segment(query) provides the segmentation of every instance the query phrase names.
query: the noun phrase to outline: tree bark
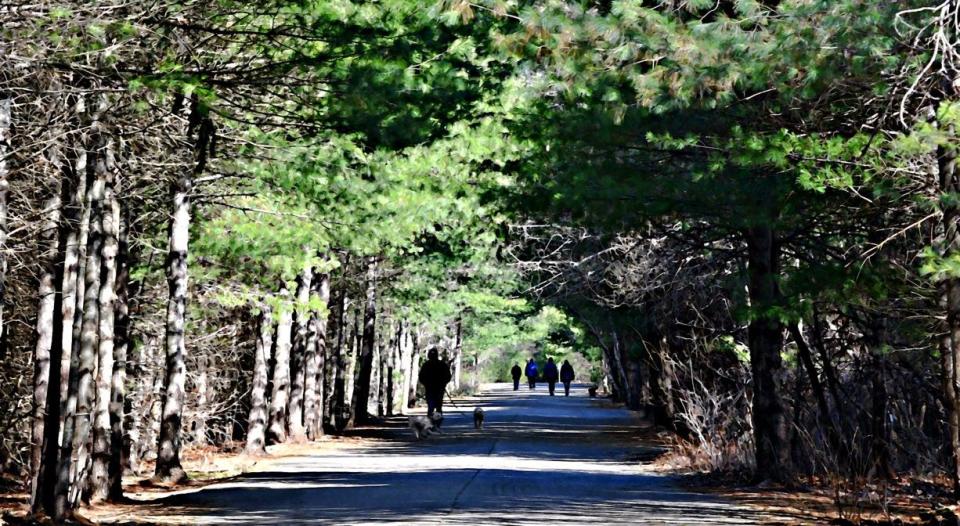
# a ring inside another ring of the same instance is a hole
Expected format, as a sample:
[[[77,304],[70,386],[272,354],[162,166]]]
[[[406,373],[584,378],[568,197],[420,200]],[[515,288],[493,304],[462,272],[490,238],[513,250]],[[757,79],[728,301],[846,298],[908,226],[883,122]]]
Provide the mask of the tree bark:
[[[94,373],[97,366],[97,358],[100,314],[99,305],[102,249],[104,240],[102,219],[108,171],[102,147],[88,153],[93,173],[93,181],[90,188],[90,222],[84,266],[84,288],[76,379],[76,408],[72,421],[72,447],[76,454],[68,479],[67,507],[71,510],[76,508],[82,495],[86,490],[90,456],[90,437],[91,417],[95,398],[94,383]],[[100,140],[96,139],[94,143],[101,146]],[[62,461],[69,462],[68,456]]]
[[[6,277],[8,269],[7,253],[8,219],[9,170],[7,162],[7,158],[12,150],[11,144],[12,114],[12,99],[7,98],[0,100],[0,341],[6,332],[4,309],[6,302]],[[5,356],[0,351],[0,360]]]
[[[348,330],[346,319],[347,302],[346,283],[341,283],[337,311],[337,341],[335,346],[333,359],[334,377],[334,390],[331,402],[331,423],[338,432],[343,430],[346,424],[345,414],[347,369],[347,352],[344,346],[348,344],[347,338]]]
[[[193,425],[193,442],[198,445],[203,445],[207,444],[207,420],[212,416],[208,408],[209,402],[209,397],[208,393],[209,385],[209,357],[205,356],[199,356],[196,361],[196,365],[198,373],[195,388],[197,396],[195,415],[196,418]]]
[[[454,352],[453,375],[453,387],[455,390],[459,390],[461,385],[462,361],[462,317],[458,316],[456,322]]]
[[[367,265],[366,280],[366,299],[363,318],[363,337],[358,359],[359,364],[358,383],[356,387],[356,401],[354,411],[354,416],[356,424],[363,424],[370,421],[369,409],[368,405],[370,397],[375,342],[377,267],[377,262],[375,258],[369,258]]]
[[[403,335],[402,327],[402,323],[398,322],[393,342],[390,346],[387,368],[387,390],[386,411],[388,416],[394,416],[398,388],[397,377],[397,366],[400,362],[401,351]]]
[[[383,345],[382,340],[374,343],[374,353],[371,383],[372,405],[374,407],[375,413],[378,417],[384,416],[383,396],[384,392],[383,385],[383,371],[385,364],[383,358]]]
[[[64,258],[61,291],[62,300],[61,315],[64,324],[60,337],[61,360],[59,381],[61,397],[58,443],[65,428],[68,405],[76,402],[67,396],[69,386],[72,361],[75,357],[75,350],[79,344],[80,324],[84,290],[83,271],[86,255],[86,245],[89,234],[90,214],[87,168],[87,151],[83,148],[79,148],[74,165],[74,172],[68,183],[72,190],[64,215]],[[84,111],[82,100],[77,105],[80,114]]]
[[[301,443],[306,437],[306,429],[304,423],[304,411],[307,364],[307,349],[312,315],[307,306],[310,300],[313,277],[313,268],[308,264],[297,278],[293,327],[293,341],[291,349],[291,379],[290,396],[288,402],[288,439]]]
[[[268,364],[270,360],[271,343],[273,330],[270,309],[263,304],[258,319],[257,338],[255,344],[254,367],[253,372],[250,409],[249,413],[247,438],[245,452],[250,455],[260,455],[265,453],[265,434],[267,415],[267,402],[265,397],[268,381]]]
[[[281,286],[279,297],[284,301],[279,309],[274,351],[274,359],[269,421],[267,433],[267,444],[281,443],[287,441],[287,418],[288,396],[290,385],[290,355],[292,324],[292,314],[289,299],[289,293],[285,284]]]
[[[130,451],[125,441],[124,425],[128,422],[124,413],[126,406],[126,374],[131,343],[130,334],[129,286],[130,274],[129,247],[129,219],[122,214],[120,203],[115,193],[110,203],[117,229],[117,251],[115,284],[116,292],[114,313],[115,317],[114,334],[114,368],[111,380],[111,398],[109,408],[110,432],[110,457],[108,469],[108,499],[115,502],[122,499],[122,475],[129,466],[129,456],[124,453]]]
[[[61,188],[51,188],[49,197],[43,204],[43,221],[38,243],[41,271],[38,287],[39,300],[35,330],[33,410],[30,469],[31,481],[31,508],[34,513],[40,511],[43,493],[44,447],[45,427],[48,421],[47,414],[52,407],[48,406],[51,371],[55,367],[59,379],[59,347],[54,349],[55,326],[58,316],[57,309],[60,305],[58,294],[59,253],[58,246],[61,217]],[[55,148],[51,154],[51,163],[63,172],[63,160],[59,149]],[[10,101],[1,101],[0,106],[0,140],[3,136],[4,114],[3,104]],[[5,207],[5,187],[0,193],[4,194],[0,206]],[[0,182],[0,186],[6,186],[5,175],[0,174],[4,179]],[[59,388],[59,383],[55,383],[54,391]],[[62,180],[59,172],[55,180]],[[7,123],[9,127],[9,115],[6,115]],[[0,309],[2,309],[2,298],[0,298]],[[0,267],[5,267],[5,260]],[[5,216],[0,221],[5,222]],[[3,286],[0,282],[0,292]]]
[[[410,329],[410,341],[411,351],[410,355],[409,376],[407,400],[407,408],[411,409],[415,407],[417,399],[417,389],[418,381],[417,376],[420,365],[422,351],[419,344],[419,329]]]
[[[187,477],[180,460],[182,418],[186,378],[186,351],[185,340],[186,308],[188,288],[188,272],[187,261],[189,246],[190,198],[193,182],[192,174],[185,174],[176,180],[172,189],[172,212],[169,230],[169,250],[167,260],[168,299],[165,332],[165,344],[166,360],[160,430],[158,436],[158,451],[154,478],[165,481],[182,481]]]
[[[314,312],[310,318],[306,356],[304,412],[307,437],[311,440],[315,440],[323,434],[323,410],[325,402],[326,335],[327,313],[318,313]],[[313,292],[319,305],[327,305],[330,298],[330,274],[315,272]]]
[[[790,469],[790,453],[787,435],[787,422],[783,404],[780,395],[782,388],[780,379],[782,366],[780,353],[783,345],[782,326],[775,311],[778,302],[779,250],[774,231],[767,225],[748,228],[747,235],[749,284],[748,289],[753,316],[748,329],[748,338],[751,360],[753,391],[752,413],[756,454],[756,465],[762,468],[763,476],[774,480],[783,481],[787,479]]]
[[[59,448],[55,469],[49,464],[50,472],[44,475],[46,484],[54,484],[52,502],[44,505],[56,521],[63,521],[73,509],[70,503],[70,491],[75,475],[74,442],[80,372],[80,339],[84,299],[86,294],[85,285],[87,250],[92,212],[92,179],[89,168],[85,137],[78,148],[73,178],[69,181],[74,185],[66,216],[65,227],[69,230],[65,236],[64,273],[62,289],[61,369],[59,378],[62,396],[57,426],[47,425],[45,431],[47,435],[45,448]],[[82,115],[87,111],[82,98],[77,101],[76,112]],[[52,436],[55,426],[57,430],[56,437]]]
[[[957,371],[960,367],[960,278],[948,277],[940,284],[945,296],[946,318],[946,333],[949,338],[942,360],[947,419],[949,425],[951,460],[949,471],[953,483],[954,497],[960,500],[960,429],[957,424],[960,419],[960,376]],[[960,205],[953,198],[941,200],[942,216],[942,244],[941,253],[944,258],[956,257],[960,250]],[[939,146],[938,151],[939,190],[942,195],[957,195],[960,191],[960,173],[957,168],[957,150],[950,143]],[[953,129],[948,127],[948,132],[952,137]]]
[[[196,95],[193,95],[190,119],[191,125],[187,131],[187,137],[191,135],[196,125],[197,136],[194,146],[194,164],[191,170],[182,172],[172,185],[171,197],[172,205],[169,233],[169,250],[167,260],[167,279],[169,291],[165,329],[166,366],[165,371],[163,404],[158,442],[155,478],[164,481],[181,481],[187,478],[180,461],[182,416],[185,396],[186,372],[186,354],[185,337],[188,275],[189,226],[191,221],[190,200],[194,180],[205,170],[210,140],[213,133],[213,123],[204,113]]]
[[[100,231],[102,236],[100,277],[97,308],[99,312],[97,342],[96,398],[93,417],[93,447],[89,486],[90,502],[97,502],[106,499],[109,493],[109,467],[111,451],[111,435],[110,406],[112,402],[112,387],[115,365],[115,302],[117,275],[116,261],[119,245],[119,209],[115,189],[115,170],[112,138],[105,137],[102,142],[103,148],[98,157],[97,170],[103,170],[104,186],[103,202],[100,219],[101,223]]]
[[[400,373],[400,382],[399,386],[400,392],[400,414],[405,414],[409,404],[410,398],[409,388],[412,375],[410,370],[412,357],[412,347],[409,329],[404,322],[400,322],[398,328],[398,338],[400,349],[399,359]]]
[[[355,308],[353,312],[353,322],[350,331],[349,343],[348,366],[346,374],[346,396],[349,396],[349,405],[346,407],[344,416],[346,428],[354,424],[355,409],[357,404],[357,378],[359,371],[358,363],[362,336],[359,308]]]

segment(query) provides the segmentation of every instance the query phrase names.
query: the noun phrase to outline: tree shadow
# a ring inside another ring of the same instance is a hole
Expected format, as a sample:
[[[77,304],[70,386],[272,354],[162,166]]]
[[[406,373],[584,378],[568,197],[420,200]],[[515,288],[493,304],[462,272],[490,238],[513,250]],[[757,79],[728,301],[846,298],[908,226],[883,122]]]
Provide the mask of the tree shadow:
[[[734,506],[711,496],[685,492],[664,484],[663,477],[653,476],[573,471],[563,473],[522,471],[510,469],[440,469],[423,471],[357,472],[350,471],[293,473],[266,472],[247,475],[240,481],[166,498],[150,505],[151,512],[193,516],[204,523],[221,524],[281,524],[424,523],[465,524],[550,522],[624,524],[659,522],[690,524],[751,524],[766,518],[763,514]],[[558,500],[557,494],[576,495],[576,499]]]

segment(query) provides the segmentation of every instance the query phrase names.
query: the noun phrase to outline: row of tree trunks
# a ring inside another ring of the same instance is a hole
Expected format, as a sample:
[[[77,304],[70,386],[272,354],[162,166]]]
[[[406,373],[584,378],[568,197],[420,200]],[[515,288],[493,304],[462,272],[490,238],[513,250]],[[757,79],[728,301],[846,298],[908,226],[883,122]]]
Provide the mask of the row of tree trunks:
[[[276,324],[272,322],[267,300],[261,305],[255,347],[251,399],[247,433],[246,452],[255,455],[264,454],[266,445],[292,440],[316,439],[323,434],[323,425],[326,408],[325,398],[327,367],[327,320],[334,314],[317,312],[309,305],[325,305],[331,311],[342,298],[330,299],[330,275],[311,268],[300,275],[296,304],[291,304],[287,287],[283,283],[277,295]],[[291,357],[297,353],[296,346],[302,346],[302,358],[294,359],[300,361],[300,368],[292,370]],[[292,386],[299,391],[299,403],[295,404],[288,393]],[[270,371],[271,342],[273,358],[272,377]],[[301,322],[294,322],[294,311]]]
[[[31,453],[31,510],[63,521],[84,497],[95,501],[119,494],[120,462],[112,460],[114,436],[118,433],[110,419],[120,416],[114,404],[123,400],[123,388],[114,390],[118,366],[115,354],[115,312],[126,307],[117,301],[120,206],[117,196],[115,148],[112,135],[101,119],[107,108],[107,98],[101,98],[77,144],[67,148],[50,148],[51,164],[57,170],[58,187],[53,189],[45,205],[45,222],[40,241],[44,261],[35,342],[33,445]],[[88,116],[82,99],[74,106],[78,123]]]

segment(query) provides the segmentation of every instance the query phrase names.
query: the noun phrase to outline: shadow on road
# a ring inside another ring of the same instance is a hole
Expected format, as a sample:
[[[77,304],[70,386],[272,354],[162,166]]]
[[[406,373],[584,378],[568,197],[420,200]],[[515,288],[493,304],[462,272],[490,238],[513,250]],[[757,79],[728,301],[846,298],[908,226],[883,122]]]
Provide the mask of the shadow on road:
[[[388,418],[379,425],[353,430],[350,434],[376,439],[361,446],[269,461],[268,469],[195,491],[171,496],[147,505],[142,514],[154,521],[213,524],[383,524],[395,523],[497,524],[538,524],[548,522],[623,524],[752,524],[760,521],[762,515],[710,496],[679,489],[674,480],[642,469],[637,459],[654,457],[661,448],[651,427],[630,412],[601,400],[588,399],[583,387],[570,397],[548,397],[544,390],[514,392],[499,385],[476,399],[459,400],[447,409],[444,433],[417,442],[406,429],[407,417]],[[473,429],[472,410],[479,405],[486,411],[486,424],[483,430]]]

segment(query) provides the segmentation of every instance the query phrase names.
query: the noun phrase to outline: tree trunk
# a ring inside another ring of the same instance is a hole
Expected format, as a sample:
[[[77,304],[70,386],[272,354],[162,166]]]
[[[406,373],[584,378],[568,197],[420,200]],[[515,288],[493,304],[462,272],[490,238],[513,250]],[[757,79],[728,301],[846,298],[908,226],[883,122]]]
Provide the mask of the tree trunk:
[[[147,393],[152,384],[149,377],[145,375],[146,371],[145,366],[148,362],[147,350],[150,346],[145,343],[134,347],[131,342],[128,351],[136,348],[137,352],[135,360],[129,360],[126,369],[126,382],[129,388],[129,392],[124,401],[124,425],[125,431],[123,441],[122,465],[134,474],[141,475],[140,454],[142,440],[143,410],[151,405],[147,402],[152,399]]]
[[[114,196],[110,203],[115,223],[118,228],[118,248],[116,264],[116,280],[114,347],[114,367],[111,383],[111,399],[109,407],[110,433],[110,459],[108,469],[108,498],[115,502],[122,499],[122,477],[125,469],[129,467],[129,456],[124,454],[129,450],[125,441],[124,425],[128,422],[124,413],[126,406],[126,374],[131,343],[130,336],[129,288],[130,268],[128,239],[129,231],[129,218],[122,215],[119,200]]]
[[[328,316],[314,312],[311,316],[305,360],[307,367],[305,371],[305,397],[304,401],[305,423],[307,437],[311,440],[315,440],[322,435],[323,411],[325,401],[326,335],[326,328]],[[313,292],[319,304],[326,305],[330,300],[329,274],[323,273],[315,273]]]
[[[398,321],[393,343],[390,347],[388,363],[387,378],[387,393],[386,408],[388,416],[394,416],[397,396],[398,384],[396,380],[397,368],[400,359],[403,335],[402,324]]]
[[[809,347],[798,324],[793,322],[788,327],[798,349],[798,355],[805,370],[817,403],[821,424],[827,432],[827,437],[838,461],[843,463],[849,458],[849,451],[841,435],[836,428],[832,418],[824,387],[817,373]]]
[[[752,411],[757,464],[766,478],[781,481],[786,480],[790,470],[789,445],[787,439],[787,422],[783,404],[780,395],[782,388],[780,379],[782,366],[780,354],[783,345],[782,326],[774,310],[778,303],[779,248],[773,230],[768,226],[757,226],[747,230],[749,294],[753,316],[748,329],[748,338],[751,360],[753,391]]]
[[[60,337],[60,376],[59,381],[61,397],[58,443],[66,427],[67,406],[76,401],[67,396],[69,387],[72,362],[75,357],[75,348],[79,345],[80,321],[84,291],[83,272],[90,221],[90,212],[87,173],[87,154],[85,148],[79,148],[72,177],[67,181],[72,189],[64,216],[64,251],[63,276],[61,288],[62,302],[61,312],[64,325]],[[82,98],[78,105],[78,111],[83,112]]]
[[[958,405],[958,396],[954,379],[956,370],[955,363],[955,356],[952,350],[952,339],[950,333],[944,333],[939,341],[939,348],[941,357],[942,377],[946,418],[950,452],[950,462],[949,466],[950,474],[953,478],[954,492],[960,492],[960,488],[956,487],[960,478],[960,461],[958,457],[960,453],[960,413],[955,409]]]
[[[169,251],[167,261],[167,277],[169,294],[167,308],[165,335],[166,359],[163,396],[155,473],[155,479],[167,481],[181,481],[187,478],[180,461],[182,417],[186,380],[186,351],[185,340],[186,308],[188,288],[188,272],[187,261],[189,245],[190,205],[190,194],[193,183],[193,177],[185,174],[177,180],[173,187],[173,205],[169,231]]]
[[[400,382],[399,386],[400,392],[400,414],[405,414],[409,404],[410,399],[409,386],[410,388],[411,374],[412,346],[410,336],[410,332],[407,328],[405,322],[400,322],[398,329],[398,338],[400,349],[399,359],[400,373]]]
[[[378,417],[382,417],[385,413],[383,403],[383,371],[384,367],[383,352],[383,343],[380,341],[374,343],[374,349],[373,366],[371,382],[372,405]],[[369,412],[369,404],[368,406],[368,414]]]
[[[94,387],[94,374],[97,364],[97,358],[100,314],[99,307],[102,250],[104,238],[102,221],[107,170],[101,151],[92,151],[87,153],[93,167],[94,178],[90,190],[90,222],[84,266],[84,288],[76,379],[76,406],[71,425],[72,449],[77,453],[68,477],[67,507],[71,510],[77,507],[82,493],[86,490],[85,484],[88,476],[88,463],[90,455],[90,445],[89,441],[91,418],[95,396]],[[62,457],[61,461],[70,462],[70,457]]]
[[[353,321],[349,341],[349,346],[346,392],[346,396],[350,397],[350,402],[345,411],[344,419],[347,427],[352,426],[354,422],[354,418],[357,401],[357,377],[359,372],[358,361],[362,336],[362,331],[360,327],[360,320],[359,309],[355,308],[353,314]]]
[[[308,264],[297,278],[297,283],[293,329],[293,341],[291,349],[291,379],[290,396],[288,402],[288,438],[297,442],[302,442],[306,437],[306,432],[304,424],[304,405],[307,363],[306,358],[311,316],[308,306],[310,299],[313,276],[313,269]]]
[[[59,227],[61,220],[62,188],[52,188],[50,196],[43,204],[43,222],[38,243],[41,271],[38,287],[39,300],[35,330],[34,380],[32,432],[30,474],[31,478],[31,508],[34,513],[40,511],[43,497],[43,478],[44,464],[49,460],[43,456],[44,448],[45,427],[48,421],[47,414],[54,406],[48,406],[51,370],[55,369],[55,377],[59,380],[59,347],[54,348],[55,324],[61,324],[57,310],[60,305],[57,288],[59,275],[62,271],[59,259],[58,240]],[[60,151],[56,147],[51,154],[53,165],[59,168],[56,180],[61,181],[61,172],[65,175]],[[0,139],[3,139],[4,126],[9,127],[9,114],[4,116],[4,111],[9,112],[9,106],[4,109],[3,105],[10,101],[1,101],[0,106]],[[3,196],[1,205],[5,216],[6,182],[5,174],[0,174],[3,178],[0,182],[0,192]],[[4,274],[6,264],[4,259],[0,266]],[[56,410],[59,405],[59,394],[56,398]],[[59,389],[59,383],[55,383],[53,390]],[[0,294],[4,285],[0,281]],[[2,309],[2,298],[0,298],[0,309]],[[0,221],[5,222],[4,216]]]
[[[55,278],[60,293],[55,294],[51,335],[50,358],[46,393],[44,423],[38,477],[31,489],[31,510],[35,513],[42,509],[50,517],[56,516],[56,492],[61,434],[64,430],[62,401],[70,398],[67,393],[72,353],[72,339],[76,301],[78,240],[83,205],[86,193],[85,166],[86,154],[81,150],[77,163],[64,163],[61,201],[68,204],[64,209],[59,227],[59,252]],[[72,258],[69,268],[67,260]]]
[[[626,373],[623,366],[623,359],[620,339],[616,330],[611,330],[611,340],[612,344],[609,347],[609,354],[611,370],[614,372],[614,383],[616,387],[617,394],[616,399],[625,404],[629,404],[629,388],[627,381]]]
[[[264,304],[258,317],[258,323],[257,338],[255,344],[254,364],[246,446],[245,450],[248,455],[260,455],[265,453],[265,434],[267,415],[267,402],[265,397],[268,381],[268,365],[270,357],[273,329],[270,310],[266,304]]]
[[[370,258],[367,265],[366,282],[366,299],[363,320],[363,333],[362,344],[358,359],[359,365],[358,384],[356,388],[356,402],[354,412],[355,423],[362,424],[369,422],[370,418],[368,405],[370,396],[375,341],[377,266],[376,258]]]
[[[188,261],[190,213],[190,197],[194,180],[205,170],[210,139],[213,133],[213,124],[209,117],[204,116],[196,95],[194,95],[190,121],[197,121],[197,136],[194,146],[195,161],[192,170],[183,172],[172,185],[172,207],[169,231],[169,250],[167,262],[167,279],[169,291],[165,329],[166,366],[165,371],[163,404],[158,442],[155,478],[164,481],[181,481],[187,479],[180,460],[182,415],[185,396],[186,370],[186,356],[185,335],[188,286]],[[192,132],[192,127],[187,130],[188,137]]]
[[[941,286],[944,291],[946,307],[946,332],[949,337],[949,343],[942,358],[947,418],[950,425],[950,435],[951,461],[949,472],[953,482],[955,499],[960,499],[960,430],[957,423],[960,419],[960,378],[958,371],[960,367],[960,279],[950,277],[944,280]],[[955,257],[960,251],[960,206],[955,199],[941,199],[943,242],[941,252],[944,258]],[[960,190],[960,173],[957,169],[957,153],[955,147],[948,143],[938,147],[939,192],[945,196],[957,195]],[[953,129],[949,128],[948,134],[953,135]]]
[[[116,262],[119,245],[119,209],[115,189],[115,170],[112,139],[104,137],[103,148],[98,157],[97,170],[103,169],[105,184],[101,222],[102,243],[100,285],[98,300],[99,319],[98,328],[98,362],[96,380],[96,399],[93,418],[93,452],[90,479],[90,499],[93,503],[103,500],[109,495],[109,467],[111,451],[111,435],[110,406],[112,402],[112,387],[115,365],[115,301],[117,278]]]
[[[12,99],[7,98],[0,101],[0,341],[6,333],[6,326],[4,316],[4,306],[7,300],[6,295],[6,277],[8,269],[7,253],[8,217],[9,169],[7,163],[7,159],[12,149],[11,145],[12,113]],[[0,359],[4,358],[3,354],[0,350]]]
[[[673,373],[669,359],[666,355],[668,351],[667,337],[660,337],[658,342],[653,343],[641,340],[645,353],[646,368],[649,379],[650,398],[653,406],[653,418],[655,423],[675,430],[677,422],[673,397],[672,381]]]
[[[346,313],[347,307],[346,284],[342,282],[340,290],[337,312],[337,339],[334,358],[334,391],[331,403],[331,423],[338,432],[343,430],[346,424],[345,411],[347,388],[346,384],[347,380],[348,352],[345,346],[349,344],[348,339],[348,328],[346,324]]]
[[[80,372],[80,340],[84,299],[86,294],[85,285],[87,250],[92,213],[92,183],[88,168],[88,152],[82,145],[78,150],[74,173],[70,181],[73,185],[71,205],[67,208],[64,263],[64,274],[62,289],[61,368],[59,380],[61,396],[56,438],[52,436],[54,426],[45,426],[47,436],[46,445],[51,448],[59,448],[55,471],[50,463],[50,473],[45,475],[45,484],[54,484],[52,503],[44,506],[51,510],[55,520],[63,521],[72,510],[69,497],[75,474],[74,443]],[[82,114],[86,111],[82,98],[76,104],[77,113]]]
[[[886,388],[883,358],[874,355],[874,374],[872,379],[871,400],[871,452],[872,464],[870,478],[876,473],[884,480],[891,480],[896,476],[890,461],[890,451],[888,445],[888,434],[887,420],[888,410],[887,406],[888,400],[888,394]]]
[[[207,421],[212,416],[208,408],[209,402],[208,390],[209,388],[209,357],[198,357],[196,361],[197,372],[195,388],[197,396],[195,415],[195,420],[193,424],[193,442],[198,445],[202,446],[207,444]]]
[[[269,423],[267,434],[267,444],[281,443],[287,441],[287,418],[288,396],[290,385],[290,356],[292,325],[292,314],[289,299],[289,292],[285,285],[281,285],[279,296],[284,302],[279,308],[275,344]]]
[[[421,360],[421,351],[419,343],[419,329],[410,329],[410,343],[411,349],[409,371],[409,378],[407,400],[407,407],[411,409],[415,407],[417,399],[418,374]]]
[[[620,378],[620,383],[622,390],[622,401],[629,409],[638,409],[639,405],[637,401],[638,392],[633,389],[630,380],[630,376],[628,372],[628,362],[627,351],[624,347],[624,339],[616,328],[611,331],[613,342],[612,350],[615,363],[616,369]]]
[[[458,316],[456,322],[456,326],[454,350],[453,377],[453,388],[459,391],[461,384],[462,360],[462,318]]]

